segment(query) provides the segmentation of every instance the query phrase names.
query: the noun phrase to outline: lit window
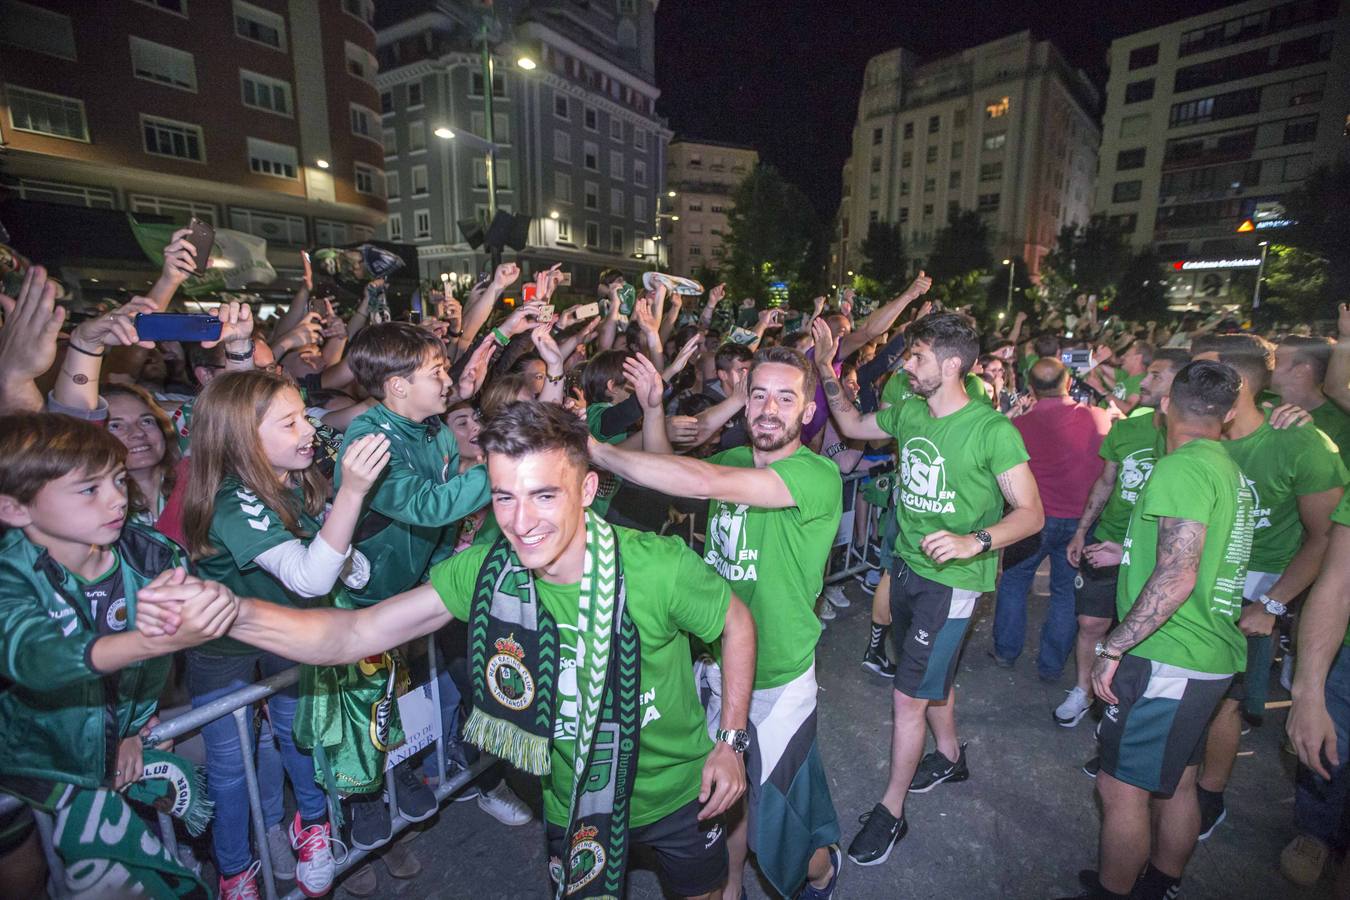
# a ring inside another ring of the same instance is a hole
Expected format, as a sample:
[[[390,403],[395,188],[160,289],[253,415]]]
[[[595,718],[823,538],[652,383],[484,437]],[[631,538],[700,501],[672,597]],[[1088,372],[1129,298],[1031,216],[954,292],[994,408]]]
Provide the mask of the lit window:
[[[985,108],[986,117],[991,119],[995,118],[999,118],[1007,114],[1009,107],[1009,98],[1005,96],[988,103]]]
[[[16,130],[87,142],[89,139],[83,101],[58,95],[21,88],[11,84],[6,86],[11,126]]]

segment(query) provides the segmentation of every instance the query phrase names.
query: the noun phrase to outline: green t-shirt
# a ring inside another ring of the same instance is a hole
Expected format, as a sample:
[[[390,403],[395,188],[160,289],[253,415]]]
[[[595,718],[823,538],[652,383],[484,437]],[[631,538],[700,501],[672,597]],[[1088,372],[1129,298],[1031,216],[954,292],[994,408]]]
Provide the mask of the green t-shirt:
[[[1331,522],[1335,525],[1350,528],[1350,490],[1347,490],[1343,496],[1341,501],[1331,515]],[[1350,626],[1349,624],[1343,642],[1343,646],[1350,646]],[[1346,486],[1350,489],[1350,484]]]
[[[837,464],[803,446],[790,456],[770,465],[787,487],[796,505],[778,509],[765,509],[713,499],[710,503],[704,561],[729,582],[737,596],[747,604],[756,622],[758,656],[754,689],[775,688],[802,674],[812,665],[821,627],[813,608],[822,586],[824,571],[842,516],[842,483]],[[742,445],[709,458],[708,463],[745,468],[754,467],[752,448]]]
[[[599,470],[600,483],[596,494],[591,503],[590,508],[602,517],[606,516],[616,494],[623,484],[623,480],[618,475]],[[607,402],[588,404],[586,411],[588,429],[592,437],[603,443],[614,445],[621,443],[628,437],[627,433],[604,434],[601,425],[601,415],[615,404]]]
[[[632,828],[652,823],[698,797],[704,760],[712,746],[694,681],[689,635],[710,643],[722,633],[732,590],[679,539],[614,527],[625,580],[628,609],[639,635],[641,651],[640,679],[642,723],[630,821]],[[564,826],[571,790],[575,736],[577,631],[575,625],[579,615],[579,584],[555,585],[538,578],[534,581],[539,599],[559,624],[560,672],[557,683],[555,726],[551,750],[551,775],[546,778],[543,795],[546,820]],[[490,546],[477,544],[432,567],[430,581],[453,618],[467,620],[476,577]]]
[[[1152,574],[1157,561],[1158,519],[1167,517],[1199,522],[1207,527],[1194,588],[1182,605],[1152,634],[1129,651],[1135,656],[1211,674],[1229,674],[1245,670],[1246,640],[1237,625],[1252,537],[1251,497],[1240,469],[1217,441],[1196,438],[1159,459],[1131,514],[1117,586],[1117,616],[1123,621]]]
[[[1331,441],[1313,424],[1280,430],[1273,429],[1267,421],[1246,437],[1221,443],[1242,471],[1253,497],[1253,536],[1249,570],[1279,575],[1283,572],[1300,548],[1304,534],[1298,503],[1298,497],[1340,487],[1350,478]]]
[[[942,530],[964,535],[989,526],[1003,517],[1004,499],[996,477],[1028,459],[1022,437],[1009,420],[986,403],[971,401],[955,412],[934,419],[926,403],[904,403],[879,411],[876,421],[881,428],[900,442],[897,511],[899,526],[895,551],[918,574],[949,587],[983,592],[994,589],[998,560],[995,553],[982,553],[969,559],[951,560],[938,566],[919,547],[926,535]]]
[[[1329,400],[1309,411],[1315,425],[1337,446],[1342,462],[1350,469],[1350,417],[1333,402]]]
[[[1140,393],[1140,386],[1144,377],[1142,373],[1138,375],[1127,375],[1123,369],[1117,370],[1115,385],[1110,395],[1118,401],[1125,402],[1130,397],[1137,397]],[[1104,399],[1101,405],[1105,408],[1110,408],[1110,401]]]
[[[1100,458],[1118,465],[1115,485],[1095,526],[1095,535],[1098,541],[1123,542],[1131,513],[1141,490],[1150,477],[1157,460],[1164,452],[1165,431],[1157,426],[1151,414],[1147,417],[1128,418],[1114,422],[1099,451]]]
[[[908,374],[903,371],[896,371],[884,385],[880,403],[886,406],[895,406],[916,396],[911,387]],[[963,385],[968,396],[972,399],[986,403],[990,403],[990,396],[982,379],[970,372],[964,378]]]
[[[262,553],[297,537],[285,528],[279,516],[267,506],[235,476],[224,478],[215,496],[213,517],[209,533],[210,544],[219,552],[198,561],[195,573],[203,579],[217,581],[228,587],[238,596],[254,597],[289,607],[302,605],[298,599],[273,576],[253,562]],[[245,655],[258,652],[256,648],[228,637],[221,637],[202,646],[207,652],[223,655]],[[304,513],[302,491],[297,486],[292,493],[300,527],[307,535],[316,535],[321,527],[318,521]]]

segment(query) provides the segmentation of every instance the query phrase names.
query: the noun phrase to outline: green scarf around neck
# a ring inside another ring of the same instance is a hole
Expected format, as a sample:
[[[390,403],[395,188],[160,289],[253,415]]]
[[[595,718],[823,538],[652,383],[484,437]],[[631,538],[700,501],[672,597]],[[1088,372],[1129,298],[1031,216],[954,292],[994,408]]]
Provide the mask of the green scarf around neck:
[[[622,888],[628,852],[628,812],[637,767],[640,683],[639,637],[627,609],[621,562],[613,527],[587,509],[585,556],[579,594],[576,739],[566,839],[568,864],[551,865],[557,897],[618,898]],[[479,571],[471,604],[469,630],[473,709],[465,728],[465,739],[526,771],[543,777],[551,772],[550,742],[554,731],[559,654],[556,621],[538,601],[532,572],[524,568],[504,535],[493,545]]]

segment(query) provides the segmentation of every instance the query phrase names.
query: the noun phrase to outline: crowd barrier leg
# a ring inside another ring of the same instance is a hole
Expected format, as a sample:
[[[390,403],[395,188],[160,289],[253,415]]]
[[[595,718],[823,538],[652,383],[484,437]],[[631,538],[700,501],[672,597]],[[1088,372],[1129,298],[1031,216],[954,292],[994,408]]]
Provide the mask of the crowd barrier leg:
[[[241,755],[243,762],[255,846],[260,860],[265,892],[269,900],[277,896],[274,876],[266,839],[266,830],[261,803],[260,792],[252,750],[254,744],[249,716],[252,706],[243,706],[233,711],[242,751]]]

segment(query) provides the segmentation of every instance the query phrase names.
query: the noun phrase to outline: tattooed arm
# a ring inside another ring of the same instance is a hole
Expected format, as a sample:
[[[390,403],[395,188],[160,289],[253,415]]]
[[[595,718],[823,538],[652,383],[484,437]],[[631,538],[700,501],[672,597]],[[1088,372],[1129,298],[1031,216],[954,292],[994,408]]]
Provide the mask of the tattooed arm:
[[[1044,526],[1044,515],[1037,485],[1027,462],[1022,462],[997,476],[998,485],[1010,509],[1000,520],[985,529],[991,538],[991,551],[1003,548],[1039,532]],[[982,543],[972,534],[957,534],[947,531],[936,531],[926,536],[920,543],[921,550],[937,563],[944,563],[950,560],[970,558],[985,552]]]
[[[812,324],[815,363],[830,412],[840,433],[847,438],[870,440],[884,440],[892,437],[876,423],[876,413],[862,414],[847,397],[833,370],[832,364],[837,347],[835,339],[824,319],[817,319]]]
[[[1087,533],[1100,516],[1114,489],[1120,463],[1107,459],[1100,474],[1091,489],[1090,494],[1076,530],[1067,547],[1066,551],[1069,564],[1075,567],[1079,566]]]

